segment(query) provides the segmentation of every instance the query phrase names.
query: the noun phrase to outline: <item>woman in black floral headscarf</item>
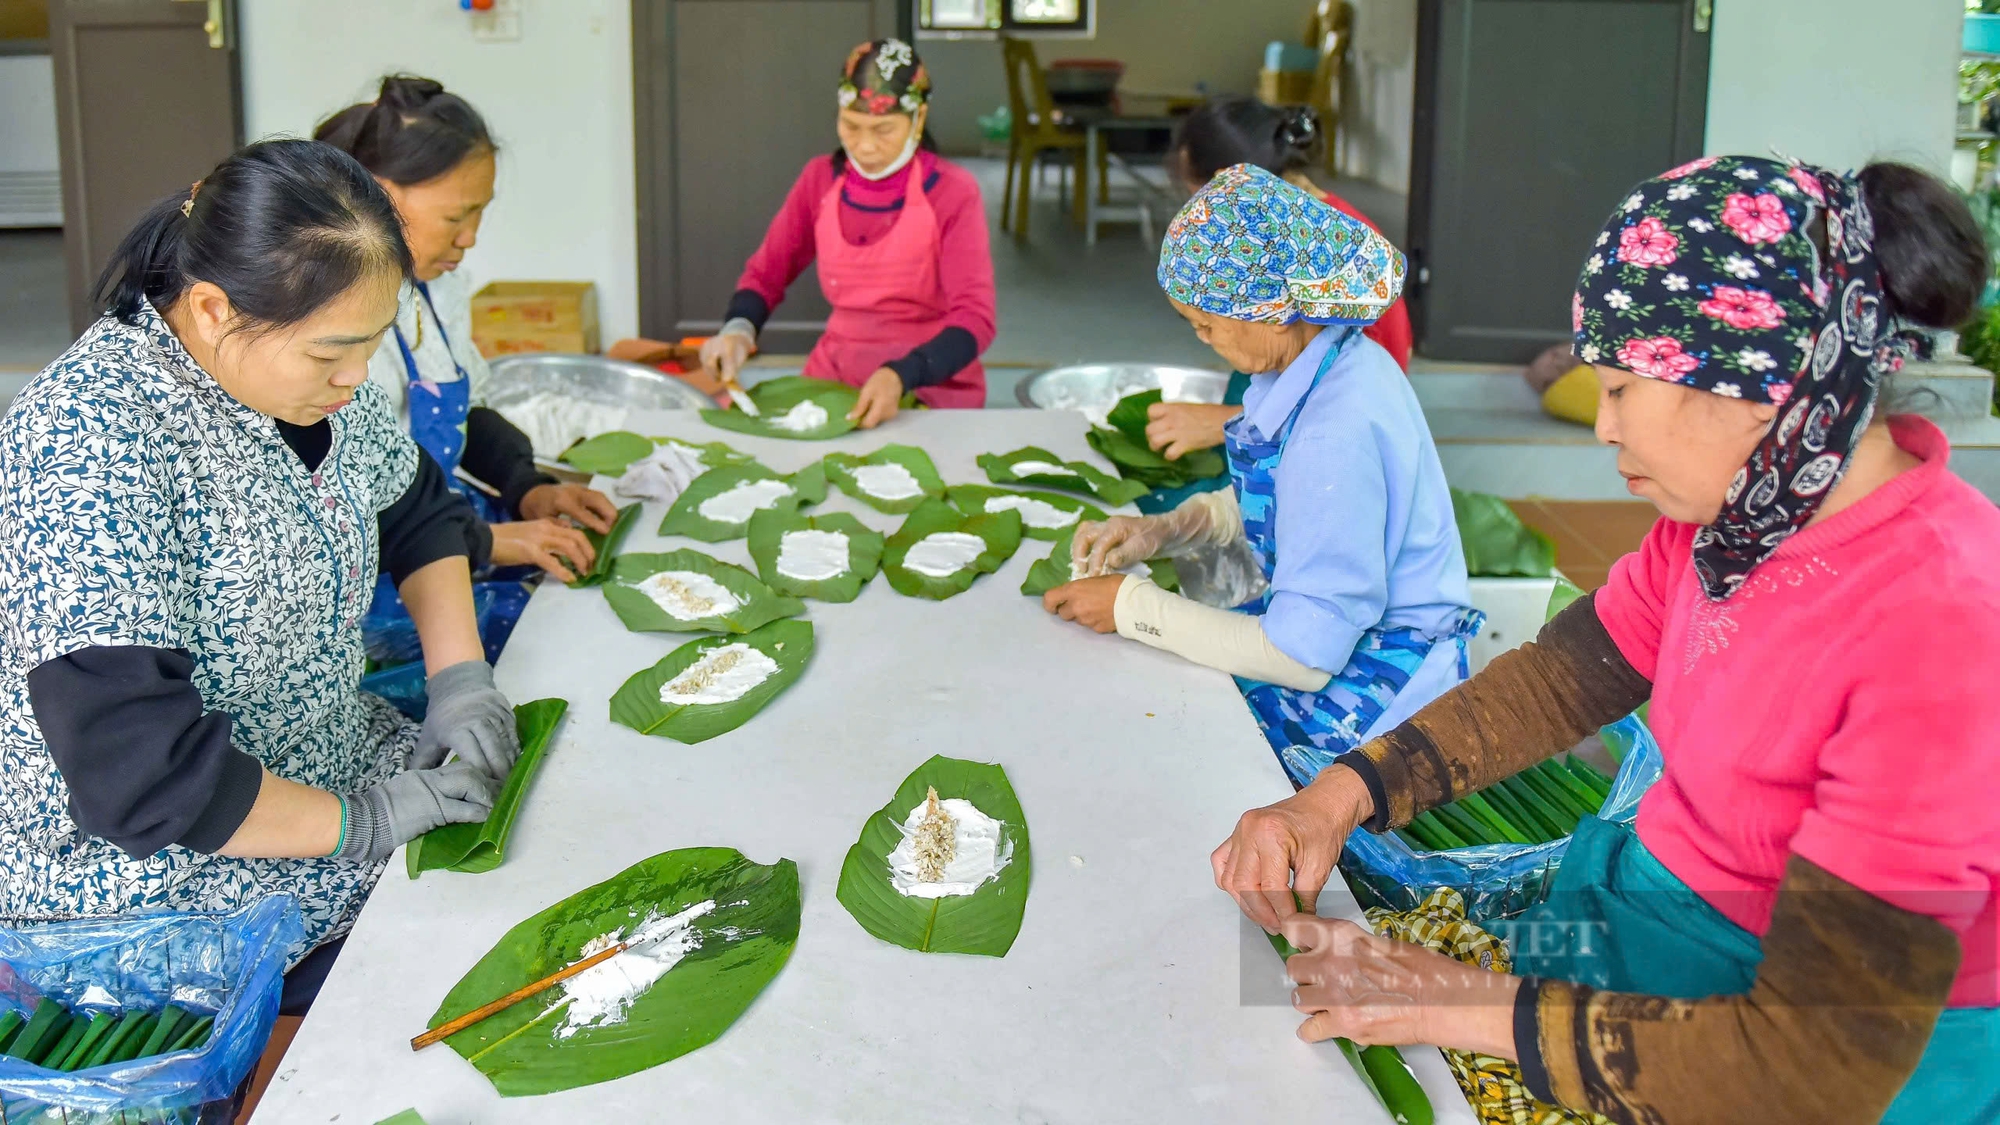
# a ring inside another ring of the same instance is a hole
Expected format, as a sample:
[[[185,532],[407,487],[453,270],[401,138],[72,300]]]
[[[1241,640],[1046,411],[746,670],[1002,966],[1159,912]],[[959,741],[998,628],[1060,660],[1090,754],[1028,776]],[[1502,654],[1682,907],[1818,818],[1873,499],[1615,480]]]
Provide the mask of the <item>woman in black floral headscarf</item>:
[[[1934,178],[1900,165],[1872,165],[1854,176],[1770,160],[1728,157],[1698,160],[1639,186],[1611,217],[1584,267],[1573,305],[1577,354],[1599,374],[1599,437],[1618,448],[1620,472],[1664,517],[1602,589],[1556,616],[1535,643],[1509,654],[1393,732],[1340,759],[1296,798],[1247,814],[1215,856],[1217,878],[1252,917],[1310,952],[1290,962],[1306,1037],[1436,1043],[1518,1061],[1528,1088],[1544,1100],[1630,1122],[2000,1121],[2000,942],[1996,942],[2000,696],[1990,687],[2000,664],[2000,510],[1948,470],[1949,443],[1930,421],[1878,414],[1882,385],[1907,354],[1906,327],[1948,327],[1968,317],[1988,273],[1985,246],[1962,202]],[[1631,826],[1586,818],[1569,844],[1547,900],[1511,924],[1517,977],[1484,972],[1414,947],[1294,913],[1291,891],[1312,902],[1354,827],[1383,831],[1563,750],[1648,699],[1665,766]]]

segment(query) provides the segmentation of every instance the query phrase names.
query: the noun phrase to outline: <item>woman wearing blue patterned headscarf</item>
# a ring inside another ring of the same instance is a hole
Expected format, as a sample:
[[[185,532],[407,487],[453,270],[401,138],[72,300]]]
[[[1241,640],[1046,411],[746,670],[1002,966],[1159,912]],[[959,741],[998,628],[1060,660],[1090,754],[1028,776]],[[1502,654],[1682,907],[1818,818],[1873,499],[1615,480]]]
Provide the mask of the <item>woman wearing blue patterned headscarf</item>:
[[[1466,643],[1481,619],[1469,606],[1466,569],[1443,471],[1420,407],[1396,361],[1360,332],[1396,301],[1405,275],[1402,255],[1370,228],[1256,166],[1242,165],[1223,170],[1187,204],[1166,233],[1158,275],[1167,296],[1204,342],[1239,371],[1255,373],[1241,414],[1225,430],[1233,489],[1197,495],[1169,513],[1081,524],[1074,538],[1074,567],[1089,576],[1049,592],[1044,603],[1052,612],[1234,674],[1268,739],[1296,784],[1306,784],[1338,754],[1408,716],[1466,676]],[[1182,554],[1200,546],[1241,544],[1254,557],[1269,588],[1233,613],[1200,605],[1123,571],[1149,559]]]

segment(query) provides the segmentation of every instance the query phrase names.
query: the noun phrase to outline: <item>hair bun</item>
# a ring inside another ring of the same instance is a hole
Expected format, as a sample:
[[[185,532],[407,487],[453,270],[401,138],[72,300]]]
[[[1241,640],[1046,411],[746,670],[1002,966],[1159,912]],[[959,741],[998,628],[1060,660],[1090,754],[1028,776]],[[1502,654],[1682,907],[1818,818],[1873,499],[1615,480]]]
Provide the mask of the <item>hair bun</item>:
[[[1287,113],[1280,124],[1278,137],[1281,143],[1290,148],[1297,150],[1310,149],[1316,142],[1320,133],[1320,123],[1317,111],[1310,107],[1300,106]]]
[[[411,111],[419,109],[445,92],[443,85],[432,79],[410,75],[390,75],[383,78],[378,95],[377,104],[401,111]]]

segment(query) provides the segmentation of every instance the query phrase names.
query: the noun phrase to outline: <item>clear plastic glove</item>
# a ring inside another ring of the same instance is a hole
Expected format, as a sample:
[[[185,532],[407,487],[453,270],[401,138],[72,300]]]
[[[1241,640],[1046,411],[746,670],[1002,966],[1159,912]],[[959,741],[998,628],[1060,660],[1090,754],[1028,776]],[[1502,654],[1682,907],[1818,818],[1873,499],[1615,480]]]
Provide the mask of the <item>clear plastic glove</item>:
[[[720,332],[704,341],[700,348],[699,357],[703,370],[713,377],[725,383],[736,382],[741,368],[756,349],[755,332],[732,322]]]
[[[520,751],[514,712],[506,697],[495,688],[491,666],[479,659],[452,665],[430,676],[427,681],[428,711],[417,745],[408,764],[415,770],[430,770],[442,764],[450,753],[496,780],[505,779]]]
[[[363,792],[343,798],[343,833],[334,857],[368,864],[385,860],[400,845],[446,824],[483,821],[491,812],[500,784],[469,762],[460,761],[439,768],[408,771],[395,776]]]
[[[1197,496],[1169,512],[1152,516],[1114,516],[1104,521],[1086,521],[1079,524],[1072,539],[1072,562],[1083,577],[1091,577],[1121,571],[1152,559],[1174,557],[1214,538],[1216,508]]]

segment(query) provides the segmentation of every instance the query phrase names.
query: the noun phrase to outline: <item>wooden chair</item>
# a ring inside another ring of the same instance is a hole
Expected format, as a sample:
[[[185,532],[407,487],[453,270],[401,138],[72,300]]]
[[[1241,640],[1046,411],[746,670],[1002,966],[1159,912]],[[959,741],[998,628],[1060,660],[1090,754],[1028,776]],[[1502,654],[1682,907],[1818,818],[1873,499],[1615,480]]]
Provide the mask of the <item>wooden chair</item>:
[[[1308,28],[1308,45],[1314,46],[1320,52],[1320,62],[1314,79],[1310,104],[1319,112],[1326,139],[1325,151],[1326,169],[1330,174],[1339,175],[1340,136],[1343,126],[1347,58],[1353,38],[1354,6],[1347,0],[1319,0]]]
[[[1027,237],[1034,172],[1043,152],[1073,153],[1076,189],[1072,196],[1075,223],[1083,225],[1087,202],[1083,194],[1089,183],[1086,165],[1084,132],[1067,125],[1056,108],[1032,42],[1003,35],[1001,42],[1008,83],[1012,127],[1000,224],[1022,241]]]

